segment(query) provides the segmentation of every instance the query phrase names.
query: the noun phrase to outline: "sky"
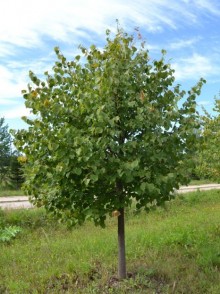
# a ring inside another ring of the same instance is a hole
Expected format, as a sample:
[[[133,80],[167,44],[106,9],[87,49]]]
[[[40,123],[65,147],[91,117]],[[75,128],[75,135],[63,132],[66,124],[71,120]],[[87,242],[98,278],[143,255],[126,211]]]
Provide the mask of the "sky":
[[[167,60],[175,70],[176,83],[181,84],[183,89],[188,90],[197,83],[202,76],[207,82],[197,100],[199,110],[203,105],[210,113],[214,105],[214,98],[219,97],[220,85],[220,0],[214,0],[74,0],[8,0],[0,2],[0,117],[4,117],[9,128],[16,129],[26,128],[25,123],[21,120],[21,116],[29,115],[30,111],[25,108],[21,90],[26,89],[30,80],[28,76],[29,69],[39,76],[46,71],[50,71],[56,59],[53,47],[59,46],[63,54],[71,61],[79,51],[78,46],[82,45],[88,47],[92,44],[102,47],[105,43],[105,30],[110,29],[113,33],[116,29],[116,19],[118,19],[121,26],[127,32],[133,34],[138,27],[149,51],[151,59],[158,58],[162,49],[167,51]]]

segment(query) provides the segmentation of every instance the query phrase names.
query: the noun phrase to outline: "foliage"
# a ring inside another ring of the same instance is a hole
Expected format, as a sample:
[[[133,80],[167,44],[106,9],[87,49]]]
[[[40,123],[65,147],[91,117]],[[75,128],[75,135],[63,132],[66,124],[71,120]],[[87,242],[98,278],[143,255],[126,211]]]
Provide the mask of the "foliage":
[[[180,185],[188,182],[185,161],[190,168],[195,147],[196,134],[195,130],[199,127],[196,109],[196,97],[200,92],[204,80],[202,79],[187,93],[180,89],[180,85],[174,85],[174,71],[165,60],[165,54],[163,50],[161,59],[150,61],[149,53],[142,44],[135,46],[134,38],[119,28],[117,33],[112,39],[108,30],[105,47],[100,51],[94,44],[88,49],[81,46],[81,55],[77,55],[73,61],[67,61],[58,48],[54,48],[57,58],[51,74],[45,71],[45,80],[41,80],[31,71],[29,75],[32,83],[28,85],[28,89],[23,91],[26,107],[30,108],[36,118],[32,119],[24,117],[24,121],[29,125],[28,129],[14,132],[16,146],[26,157],[25,164],[26,190],[32,197],[33,204],[41,205],[72,225],[81,224],[87,219],[92,219],[96,225],[105,226],[106,214],[114,212],[118,217],[118,232],[120,248],[124,247],[124,208],[130,205],[135,198],[137,209],[143,208],[148,210],[150,205],[160,205],[171,198],[170,194]]]
[[[20,157],[18,152],[13,152],[13,153],[10,158],[10,176],[9,176],[14,188],[19,189],[20,189],[22,184],[24,181],[24,176],[22,167],[22,163],[19,160]]]
[[[0,190],[5,189],[3,190],[10,188],[16,188],[16,189],[20,188],[21,184],[23,181],[23,172],[20,164],[17,159],[18,159],[19,154],[15,149],[13,152],[12,148],[11,143],[12,145],[12,139],[10,133],[8,129],[8,125],[5,124],[5,122],[4,118],[0,118]]]
[[[219,182],[220,180],[220,147],[219,149],[220,143],[220,100],[216,98],[215,102],[215,106],[214,110],[216,113],[216,115],[211,115],[207,112],[202,116],[203,126],[201,133],[202,139],[202,145],[201,143],[197,158],[197,162],[196,173],[202,178],[210,179]]]
[[[5,122],[4,118],[0,118],[0,184],[2,185],[6,182],[7,184],[8,180],[8,175],[10,162],[11,146],[11,138],[10,134],[8,130],[8,125],[5,124]]]
[[[0,227],[0,242],[9,242],[14,238],[15,238],[18,233],[21,232],[21,228],[16,226],[11,226],[7,227],[1,229]]]

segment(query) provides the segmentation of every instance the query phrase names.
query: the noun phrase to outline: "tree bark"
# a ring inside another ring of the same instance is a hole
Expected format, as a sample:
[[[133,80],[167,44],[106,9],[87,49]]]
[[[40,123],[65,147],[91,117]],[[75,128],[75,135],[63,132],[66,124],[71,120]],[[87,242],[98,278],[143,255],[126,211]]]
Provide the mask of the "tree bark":
[[[125,247],[125,232],[124,213],[124,208],[120,208],[122,209],[119,209],[120,214],[118,217],[118,275],[119,279],[125,279],[126,277],[126,266]]]

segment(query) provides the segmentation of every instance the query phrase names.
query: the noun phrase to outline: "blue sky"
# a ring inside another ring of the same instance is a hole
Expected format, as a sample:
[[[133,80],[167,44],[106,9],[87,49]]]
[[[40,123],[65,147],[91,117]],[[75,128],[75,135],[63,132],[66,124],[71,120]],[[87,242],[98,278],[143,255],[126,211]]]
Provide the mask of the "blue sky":
[[[105,41],[105,32],[107,28],[114,31],[116,27],[115,19],[118,19],[122,27],[129,33],[133,33],[135,27],[139,27],[141,33],[147,44],[152,59],[159,57],[161,49],[167,50],[167,57],[175,71],[176,81],[186,90],[192,86],[202,77],[206,79],[207,83],[204,87],[202,93],[197,102],[199,106],[203,105],[210,112],[214,102],[214,97],[219,95],[220,87],[220,1],[216,0],[82,0],[43,0],[9,0],[0,2],[0,117],[4,117],[10,128],[22,128],[26,125],[21,121],[21,116],[29,114],[29,110],[25,108],[21,90],[25,89],[29,80],[28,75],[29,69],[40,75],[45,71],[51,69],[55,60],[54,46],[59,46],[61,50],[69,60],[77,54],[79,44],[86,46],[95,44],[101,47]]]

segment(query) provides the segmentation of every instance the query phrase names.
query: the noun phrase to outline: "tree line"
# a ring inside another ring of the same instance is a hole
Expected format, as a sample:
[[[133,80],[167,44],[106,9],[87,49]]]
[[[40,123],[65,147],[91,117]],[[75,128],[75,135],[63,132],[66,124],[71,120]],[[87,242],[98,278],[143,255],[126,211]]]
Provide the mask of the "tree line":
[[[17,150],[13,149],[13,142],[12,137],[9,131],[8,126],[5,122],[4,118],[0,118],[0,189],[20,189],[21,185],[22,184],[24,180],[22,168],[21,164],[19,161],[19,153]]]
[[[212,115],[205,110],[202,116],[201,114],[201,120],[200,135],[202,140],[198,146],[197,153],[195,159],[195,176],[200,179],[209,179],[216,182],[220,183],[220,99],[215,98],[215,104]]]

